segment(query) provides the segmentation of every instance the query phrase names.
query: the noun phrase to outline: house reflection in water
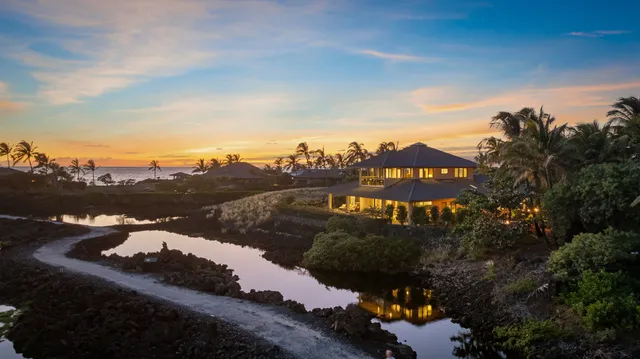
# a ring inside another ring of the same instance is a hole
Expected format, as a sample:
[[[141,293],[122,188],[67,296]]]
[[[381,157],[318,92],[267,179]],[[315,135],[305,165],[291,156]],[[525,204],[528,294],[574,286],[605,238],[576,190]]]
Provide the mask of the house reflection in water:
[[[404,320],[415,325],[422,325],[428,322],[438,320],[444,318],[444,313],[440,310],[438,306],[432,304],[432,294],[431,290],[421,288],[409,287],[396,289],[379,295],[368,293],[361,293],[359,296],[359,306],[364,309],[376,315],[379,320],[386,321],[391,321]]]

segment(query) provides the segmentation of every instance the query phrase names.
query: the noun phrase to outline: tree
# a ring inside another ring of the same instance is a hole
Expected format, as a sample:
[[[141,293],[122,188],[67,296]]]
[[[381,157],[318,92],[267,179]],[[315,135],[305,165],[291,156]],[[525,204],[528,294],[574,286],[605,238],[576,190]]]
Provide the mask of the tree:
[[[80,181],[80,174],[84,175],[86,173],[85,172],[82,166],[77,158],[76,158],[72,160],[70,166],[69,164],[69,169],[71,173],[71,174],[75,175],[78,182]]]
[[[422,206],[417,206],[415,207],[414,207],[411,215],[411,219],[414,225],[419,226],[423,226],[428,224],[429,220],[429,218],[427,214],[426,207]]]
[[[10,159],[12,151],[13,151],[13,146],[3,142],[4,143],[0,143],[0,156],[6,156],[7,160],[7,167],[11,167]]]
[[[109,173],[105,173],[107,174],[102,175],[97,178],[98,181],[101,182],[107,186],[112,185],[116,183],[112,178],[111,174]]]
[[[274,160],[274,169],[277,174],[279,174],[283,172],[284,157],[279,157]]]
[[[640,116],[640,99],[636,97],[631,96],[626,98],[623,97],[619,98],[617,102],[612,105],[613,109],[608,112],[606,116],[610,119],[609,123],[623,126],[630,121],[635,117]]]
[[[306,142],[302,142],[301,144],[300,142],[296,148],[296,154],[299,156],[304,156],[304,157],[306,161],[306,168],[312,169],[311,168],[313,167],[313,163],[311,159],[311,157],[312,153],[310,152],[308,144]]]
[[[234,163],[241,162],[242,160],[240,154],[227,154],[224,161],[223,159],[223,163],[226,165],[228,165]]]
[[[36,153],[35,156],[35,160],[37,164],[35,168],[33,169],[39,169],[39,173],[46,175],[48,174],[51,167],[51,164],[55,162],[55,159],[52,159],[44,153]]]
[[[209,163],[205,162],[205,160],[204,158],[200,158],[196,163],[192,171],[192,173],[205,173],[209,170],[210,166]]]
[[[347,166],[347,162],[344,154],[338,153],[336,153],[333,158],[334,158],[335,168],[342,169],[343,169]]]
[[[408,215],[408,214],[406,206],[402,205],[399,205],[396,210],[396,219],[402,226],[407,221]]]
[[[454,215],[451,208],[449,207],[444,207],[440,216],[446,227],[453,223],[454,219]]]
[[[317,169],[318,168],[326,169],[327,165],[327,156],[326,156],[324,148],[313,151],[314,156],[315,154],[314,165]]]
[[[154,179],[157,179],[157,175],[156,175],[158,170],[161,171],[162,171],[158,161],[157,160],[153,160],[149,163],[149,167],[148,169],[149,171],[153,171],[154,175]]]
[[[610,162],[617,162],[623,160],[623,154],[622,141],[614,136],[613,130],[610,124],[600,125],[596,119],[590,123],[582,123],[568,129],[570,135],[569,142],[576,156],[575,161],[576,168],[580,168],[592,164]]]
[[[431,221],[435,223],[437,223],[439,219],[440,215],[440,213],[438,207],[434,205],[430,209],[430,213]]]
[[[210,160],[209,169],[216,169],[221,167],[224,160],[220,160],[216,158],[213,158]]]
[[[376,151],[376,154],[379,155],[386,152],[390,151],[394,151],[397,150],[397,144],[391,141],[387,142],[382,141],[379,145]]]
[[[395,210],[394,205],[392,204],[387,204],[386,208],[385,206],[385,210],[384,214],[386,219],[387,219],[388,223],[392,223],[393,218]]]
[[[95,172],[99,167],[98,165],[97,167],[93,159],[89,159],[86,164],[83,165],[84,170],[92,173],[92,180],[91,184],[95,186]]]
[[[33,146],[33,142],[27,142],[23,140],[17,144],[14,150],[14,158],[15,162],[28,162],[30,167],[30,172],[33,172],[33,168],[31,160],[35,157],[36,153],[37,146]]]
[[[346,163],[350,165],[365,160],[368,156],[368,151],[365,149],[363,144],[354,141],[350,143],[346,155]]]
[[[295,155],[289,155],[286,159],[285,166],[284,164],[284,169],[289,171],[291,172],[295,172],[299,170],[300,169],[300,165],[298,157]]]

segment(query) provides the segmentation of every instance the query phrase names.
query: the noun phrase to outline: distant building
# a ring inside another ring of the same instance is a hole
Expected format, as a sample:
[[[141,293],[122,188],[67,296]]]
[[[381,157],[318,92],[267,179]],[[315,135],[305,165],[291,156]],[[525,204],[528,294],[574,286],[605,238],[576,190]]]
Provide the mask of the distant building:
[[[202,176],[214,178],[224,178],[240,180],[263,180],[267,178],[267,175],[264,171],[257,167],[245,162],[237,162],[217,168],[209,170]]]
[[[301,185],[305,184],[310,185],[327,185],[334,184],[342,179],[343,175],[341,170],[337,169],[307,169],[291,174],[295,185]]]
[[[168,175],[174,180],[183,180],[190,177],[192,175],[182,172],[179,172]]]
[[[333,197],[340,196],[347,197],[343,209],[349,212],[358,212],[371,208],[383,211],[389,203],[396,208],[400,205],[404,205],[409,213],[409,223],[413,207],[418,206],[436,206],[441,210],[445,207],[449,207],[455,212],[455,205],[454,200],[461,191],[467,189],[476,189],[483,192],[482,184],[487,180],[487,176],[481,176],[474,173],[477,166],[474,162],[427,146],[421,143],[417,143],[401,150],[395,151],[389,151],[362,161],[349,167],[359,171],[359,180],[336,185],[328,188],[329,198],[329,207],[333,209]]]

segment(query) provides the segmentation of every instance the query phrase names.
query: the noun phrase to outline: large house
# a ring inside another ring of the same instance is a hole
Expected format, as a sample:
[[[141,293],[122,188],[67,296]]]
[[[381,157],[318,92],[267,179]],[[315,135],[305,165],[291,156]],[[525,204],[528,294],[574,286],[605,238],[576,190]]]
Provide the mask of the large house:
[[[336,185],[328,188],[329,196],[329,206],[332,210],[335,197],[345,197],[342,208],[349,212],[361,212],[368,208],[384,211],[387,205],[392,204],[396,209],[400,205],[405,205],[410,215],[415,206],[436,206],[441,210],[445,207],[449,207],[455,212],[455,205],[454,200],[463,189],[475,189],[485,191],[481,184],[487,180],[486,176],[479,176],[474,173],[477,166],[474,162],[427,146],[421,143],[417,143],[397,151],[389,151],[362,161],[350,167],[359,171],[359,180]]]
[[[294,184],[299,185],[325,185],[333,184],[341,180],[343,176],[341,170],[337,169],[306,169],[293,174],[291,175],[294,180]]]
[[[256,181],[267,179],[267,175],[260,168],[245,162],[236,162],[217,168],[209,170],[202,176],[214,178],[226,178],[235,180]]]

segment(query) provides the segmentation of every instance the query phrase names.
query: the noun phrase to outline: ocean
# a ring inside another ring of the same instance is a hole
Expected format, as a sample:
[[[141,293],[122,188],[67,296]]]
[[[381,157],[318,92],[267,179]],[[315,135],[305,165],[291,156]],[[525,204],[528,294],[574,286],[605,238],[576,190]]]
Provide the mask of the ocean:
[[[95,176],[96,180],[100,176],[109,173],[114,181],[133,179],[137,182],[140,181],[153,178],[153,171],[149,171],[147,167],[101,167],[95,171]],[[178,172],[191,173],[193,169],[189,167],[161,167],[162,170],[157,172],[157,177],[164,179],[172,179],[169,175]],[[15,169],[27,172],[30,167],[15,167]],[[84,177],[88,182],[92,178],[91,173],[85,173]]]

